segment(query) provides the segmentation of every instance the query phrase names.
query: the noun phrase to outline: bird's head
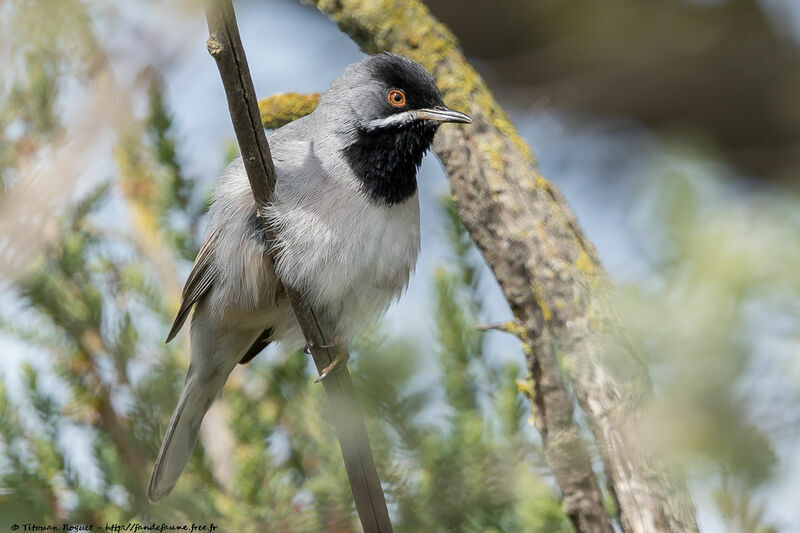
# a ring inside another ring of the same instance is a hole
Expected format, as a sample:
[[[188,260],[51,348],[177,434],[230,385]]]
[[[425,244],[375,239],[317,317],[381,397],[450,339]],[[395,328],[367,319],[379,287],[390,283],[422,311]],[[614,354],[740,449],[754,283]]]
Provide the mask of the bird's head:
[[[434,79],[420,64],[396,54],[384,53],[368,57],[348,67],[343,74],[332,83],[320,100],[320,107],[346,140],[343,155],[359,180],[365,193],[376,202],[391,205],[404,201],[416,192],[416,172],[440,125],[449,122],[470,124],[473,120],[465,114],[446,107]]]

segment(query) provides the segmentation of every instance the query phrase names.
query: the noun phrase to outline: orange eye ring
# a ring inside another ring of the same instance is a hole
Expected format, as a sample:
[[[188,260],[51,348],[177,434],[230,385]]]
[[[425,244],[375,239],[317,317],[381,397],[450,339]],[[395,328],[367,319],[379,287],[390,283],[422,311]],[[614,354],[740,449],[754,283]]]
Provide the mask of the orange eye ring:
[[[387,97],[388,102],[394,107],[404,107],[406,103],[406,97],[404,91],[393,89],[388,92]]]

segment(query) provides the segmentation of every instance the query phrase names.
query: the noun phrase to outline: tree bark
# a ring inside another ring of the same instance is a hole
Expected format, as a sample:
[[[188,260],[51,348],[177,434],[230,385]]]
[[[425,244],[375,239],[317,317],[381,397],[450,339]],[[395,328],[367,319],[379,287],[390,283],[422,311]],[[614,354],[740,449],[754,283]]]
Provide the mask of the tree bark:
[[[563,493],[568,513],[578,531],[608,531],[608,515],[602,509],[599,490],[588,460],[589,455],[573,420],[572,403],[562,377],[561,366],[567,372],[579,404],[585,412],[605,464],[610,489],[617,499],[621,524],[625,532],[697,531],[693,504],[684,484],[671,477],[656,460],[645,452],[635,437],[635,427],[652,395],[646,366],[625,342],[622,327],[603,295],[609,284],[592,244],[585,238],[574,216],[559,191],[539,174],[532,154],[482,80],[460,52],[455,36],[434,18],[419,0],[312,0],[313,4],[332,19],[368,53],[389,50],[412,58],[424,65],[436,78],[447,105],[471,114],[474,124],[466,128],[442,128],[433,146],[445,168],[464,224],[491,267],[518,322],[514,330],[523,343],[536,388],[532,401],[545,446],[546,458]]]

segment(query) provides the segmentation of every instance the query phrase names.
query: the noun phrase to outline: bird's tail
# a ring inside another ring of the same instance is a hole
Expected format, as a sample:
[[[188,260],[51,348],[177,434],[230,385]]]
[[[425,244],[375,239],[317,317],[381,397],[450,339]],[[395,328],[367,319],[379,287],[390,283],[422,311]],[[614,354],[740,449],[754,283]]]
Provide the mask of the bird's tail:
[[[229,374],[242,358],[242,356],[258,335],[259,331],[242,331],[220,330],[201,318],[198,325],[198,313],[196,310],[191,329],[192,360],[181,396],[171,418],[165,437],[157,458],[147,491],[148,500],[154,503],[166,496],[172,489],[189,460],[197,440],[202,421],[211,404],[222,388]]]
[[[203,376],[198,372],[190,371],[184,388],[169,424],[165,437],[158,455],[148,487],[147,495],[150,502],[154,503],[166,496],[172,489],[189,460],[197,440],[202,420],[225,381],[226,373],[220,380],[218,376]]]

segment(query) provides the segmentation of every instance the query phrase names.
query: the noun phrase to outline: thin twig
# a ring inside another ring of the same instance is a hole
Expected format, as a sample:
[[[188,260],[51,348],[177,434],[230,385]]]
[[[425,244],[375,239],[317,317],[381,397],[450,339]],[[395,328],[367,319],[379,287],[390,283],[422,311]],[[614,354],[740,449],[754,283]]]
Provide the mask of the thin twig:
[[[266,137],[261,122],[256,95],[240,38],[231,0],[210,0],[205,7],[209,29],[208,50],[217,63],[226,93],[230,112],[245,167],[259,213],[271,201],[276,181],[275,171]],[[384,496],[370,447],[365,425],[358,406],[352,381],[346,367],[329,374],[322,383],[330,401],[330,417],[338,437],[358,514],[365,532],[391,532],[392,528]],[[328,341],[333,339],[330,325],[321,323],[311,308],[304,303],[301,294],[289,287],[285,288],[319,372],[329,365],[335,356]],[[270,239],[275,236],[266,228]]]
[[[485,332],[490,331],[499,331],[519,336],[524,328],[522,324],[515,320],[502,322],[485,324],[479,324],[474,326],[474,329]]]

